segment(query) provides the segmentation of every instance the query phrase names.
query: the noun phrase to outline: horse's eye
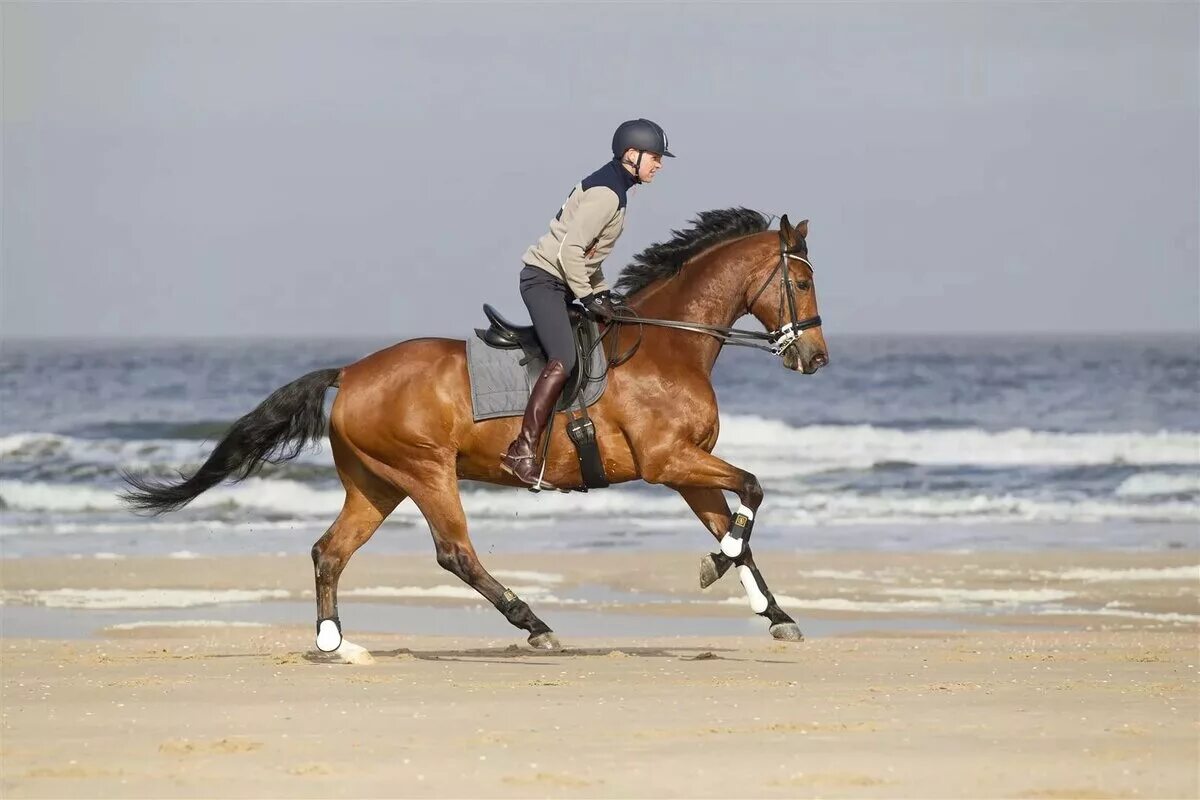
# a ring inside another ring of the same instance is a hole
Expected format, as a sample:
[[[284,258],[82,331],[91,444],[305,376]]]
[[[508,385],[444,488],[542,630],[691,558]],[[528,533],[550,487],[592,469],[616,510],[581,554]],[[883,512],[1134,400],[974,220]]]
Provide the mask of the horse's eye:
[[[805,291],[809,290],[811,285],[809,281],[805,280],[797,282],[797,288],[801,291]]]

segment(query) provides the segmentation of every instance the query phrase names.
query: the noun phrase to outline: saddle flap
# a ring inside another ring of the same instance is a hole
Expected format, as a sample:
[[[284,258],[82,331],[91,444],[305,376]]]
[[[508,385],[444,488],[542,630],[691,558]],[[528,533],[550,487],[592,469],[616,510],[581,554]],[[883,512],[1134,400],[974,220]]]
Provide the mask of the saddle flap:
[[[522,345],[516,336],[506,331],[500,330],[495,327],[491,327],[487,329],[474,329],[476,336],[482,341],[491,347],[499,349],[521,349]]]

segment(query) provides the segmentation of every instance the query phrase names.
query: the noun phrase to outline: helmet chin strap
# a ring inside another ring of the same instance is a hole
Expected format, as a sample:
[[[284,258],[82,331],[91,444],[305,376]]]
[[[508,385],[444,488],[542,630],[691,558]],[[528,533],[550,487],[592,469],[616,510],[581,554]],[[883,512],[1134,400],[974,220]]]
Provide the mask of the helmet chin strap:
[[[627,159],[623,159],[622,163],[634,167],[634,172],[635,182],[639,184],[643,182],[640,177],[640,165],[645,151],[639,150],[638,153],[638,157],[636,162],[632,162]]]

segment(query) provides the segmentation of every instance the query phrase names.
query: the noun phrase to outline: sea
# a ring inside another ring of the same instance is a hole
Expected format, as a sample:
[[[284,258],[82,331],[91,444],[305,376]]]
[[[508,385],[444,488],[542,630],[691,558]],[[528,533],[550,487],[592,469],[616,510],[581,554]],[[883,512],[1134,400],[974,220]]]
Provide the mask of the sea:
[[[718,455],[758,476],[766,492],[753,535],[754,547],[801,550],[1189,549],[1200,547],[1200,336],[995,337],[977,336],[841,336],[827,330],[831,362],[814,376],[791,373],[769,354],[727,347],[712,374],[722,416]],[[305,553],[335,517],[343,500],[327,443],[244,481],[215,488],[180,512],[152,518],[133,514],[118,499],[123,469],[166,478],[195,469],[229,425],[278,387],[313,369],[345,365],[391,342],[358,340],[10,341],[0,343],[0,556],[6,558]],[[525,491],[464,482],[462,492],[473,539],[479,551],[647,549],[699,552],[712,548],[712,540],[675,492],[640,482],[581,494]],[[366,547],[379,552],[433,552],[429,534],[412,502],[402,504]]]

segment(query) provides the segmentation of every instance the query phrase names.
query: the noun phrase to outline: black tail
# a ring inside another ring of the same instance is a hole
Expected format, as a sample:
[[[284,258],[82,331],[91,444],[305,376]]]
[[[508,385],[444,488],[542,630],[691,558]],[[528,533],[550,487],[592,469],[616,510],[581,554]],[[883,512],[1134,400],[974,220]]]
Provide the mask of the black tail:
[[[307,445],[320,439],[325,434],[324,396],[327,389],[337,384],[341,369],[325,369],[312,372],[278,389],[252,411],[235,422],[203,465],[189,478],[180,473],[180,483],[163,483],[124,472],[121,477],[133,488],[121,494],[121,499],[134,510],[160,514],[179,509],[232,474],[237,482],[255,473],[263,463],[278,463],[296,457]]]

